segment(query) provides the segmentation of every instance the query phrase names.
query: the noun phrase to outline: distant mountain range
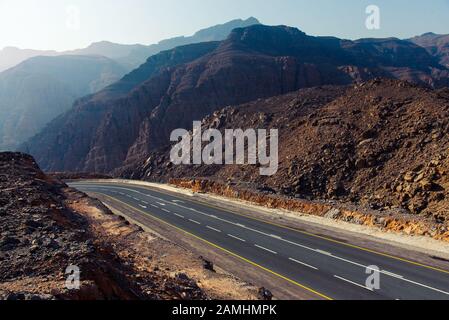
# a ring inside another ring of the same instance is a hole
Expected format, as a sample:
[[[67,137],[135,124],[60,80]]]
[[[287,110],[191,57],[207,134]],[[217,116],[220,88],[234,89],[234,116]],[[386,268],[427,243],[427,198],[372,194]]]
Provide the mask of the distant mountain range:
[[[115,84],[95,96],[113,98],[127,93],[135,86],[148,78],[158,68],[171,64],[182,63],[203,55],[213,45],[200,45],[190,53],[189,49],[172,52],[170,57],[160,56],[165,58],[150,58],[145,64],[122,79],[121,77],[153,55],[164,49],[186,44],[212,40],[224,40],[234,28],[260,23],[255,19],[251,18],[246,20],[234,20],[227,23],[202,30],[190,37],[180,37],[162,41],[158,44],[149,46],[137,45],[123,45],[106,42],[95,43],[84,49],[64,52],[24,50],[9,48],[0,51],[0,68],[7,68],[18,63],[18,65],[0,73],[0,150],[12,150],[29,138],[40,131],[47,123],[66,111],[70,108],[76,99],[95,93],[109,85]]]
[[[24,61],[33,57],[40,56],[55,56],[59,53],[55,51],[46,51],[27,49],[21,49],[14,47],[6,47],[0,51],[0,72],[4,71],[17,65]]]
[[[245,20],[238,19],[208,28],[199,31],[192,36],[184,37],[186,36],[177,37],[161,41],[157,44],[147,45],[138,44],[132,45],[124,45],[105,41],[94,43],[86,48],[62,52],[52,51],[45,51],[21,49],[12,47],[7,47],[0,51],[0,72],[12,67],[30,58],[37,56],[79,55],[85,56],[86,55],[103,56],[112,59],[121,64],[129,71],[133,70],[146,61],[147,58],[161,51],[168,50],[183,45],[202,42],[215,41],[220,41],[225,39],[233,29],[240,27],[244,27],[260,23],[256,18],[251,17]]]
[[[449,35],[441,35],[430,32],[410,39],[408,40],[420,46],[425,48],[430,54],[438,59],[440,63],[448,67],[449,67]]]
[[[23,151],[31,153],[46,171],[85,171],[108,172],[122,166],[132,164],[146,158],[150,152],[167,145],[170,132],[176,128],[190,128],[193,120],[200,120],[207,115],[228,105],[236,105],[283,94],[303,88],[327,85],[346,85],[379,77],[400,79],[434,87],[448,86],[449,82],[449,70],[425,49],[411,42],[394,38],[380,39],[362,39],[355,41],[344,40],[332,37],[311,37],[293,27],[253,25],[249,27],[235,29],[225,41],[185,46],[153,56],[142,66],[125,77],[118,83],[97,94],[79,100],[74,108],[48,125],[46,129],[22,146]]]
[[[40,131],[52,119],[71,108],[75,100],[82,96],[93,93],[118,80],[126,73],[125,69],[113,60],[104,57],[94,56],[67,56],[53,57],[34,57],[0,74],[0,150],[9,150],[13,149]]]

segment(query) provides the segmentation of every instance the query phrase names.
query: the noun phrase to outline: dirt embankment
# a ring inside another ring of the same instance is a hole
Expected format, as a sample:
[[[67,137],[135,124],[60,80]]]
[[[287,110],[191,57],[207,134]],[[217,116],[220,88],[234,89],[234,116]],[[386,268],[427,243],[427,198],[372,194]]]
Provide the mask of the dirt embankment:
[[[108,175],[95,173],[88,173],[78,172],[80,173],[74,172],[52,172],[46,174],[57,179],[66,181],[69,180],[73,180],[92,179],[112,179],[112,177]]]
[[[59,181],[47,176],[40,171],[32,157],[18,153],[0,153],[0,299],[24,300],[59,299],[120,299],[124,300],[147,299],[177,299],[182,300],[211,299],[258,299],[258,289],[228,275],[215,273],[209,263],[180,248],[149,233],[115,215],[100,202],[74,190]],[[67,288],[66,268],[70,265],[80,269],[80,288]]]
[[[355,205],[338,203],[333,201],[313,201],[283,197],[272,194],[269,190],[263,191],[256,191],[232,185],[209,180],[199,179],[171,179],[169,183],[175,186],[191,190],[200,193],[208,193],[235,199],[247,201],[252,203],[270,208],[283,209],[295,212],[329,218],[371,227],[376,227],[385,231],[403,233],[409,235],[427,236],[439,240],[449,242],[449,225],[446,223],[438,223],[433,219],[420,216],[413,216],[395,211],[387,212],[381,212],[367,208],[365,209]]]

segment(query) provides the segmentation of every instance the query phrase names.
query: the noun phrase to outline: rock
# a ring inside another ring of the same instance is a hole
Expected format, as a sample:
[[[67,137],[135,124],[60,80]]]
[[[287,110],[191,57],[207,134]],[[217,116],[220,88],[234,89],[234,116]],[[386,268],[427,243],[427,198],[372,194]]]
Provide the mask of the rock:
[[[259,299],[266,301],[271,301],[273,298],[273,294],[267,289],[263,287],[259,289],[259,294],[258,292]]]
[[[12,237],[7,237],[0,240],[0,250],[3,251],[9,251],[15,249],[20,244],[20,240],[16,238]]]
[[[273,189],[273,188],[266,186],[262,186],[258,188],[258,191],[265,193],[274,194],[276,194],[276,190]]]
[[[368,167],[368,163],[366,159],[357,159],[355,163],[355,165],[356,169],[360,170],[361,169],[367,168]]]
[[[423,178],[424,180],[425,175],[424,173],[420,173],[414,178],[414,182],[420,182]]]
[[[370,139],[366,139],[362,141],[358,144],[358,147],[361,147],[365,145],[369,144],[375,140],[371,138]]]
[[[431,166],[434,167],[438,167],[440,165],[440,161],[438,160],[432,160],[430,163]]]
[[[415,173],[410,171],[406,173],[404,177],[404,180],[407,182],[413,182],[413,181],[415,177]]]
[[[341,215],[341,211],[338,209],[334,208],[330,210],[324,215],[325,218],[334,219],[338,219]]]
[[[420,180],[419,183],[421,187],[424,191],[431,191],[433,187],[433,182],[428,179],[422,179],[424,180]]]
[[[201,258],[203,261],[203,268],[206,270],[210,271],[215,272],[214,267],[214,266],[213,262],[210,261],[203,258]]]

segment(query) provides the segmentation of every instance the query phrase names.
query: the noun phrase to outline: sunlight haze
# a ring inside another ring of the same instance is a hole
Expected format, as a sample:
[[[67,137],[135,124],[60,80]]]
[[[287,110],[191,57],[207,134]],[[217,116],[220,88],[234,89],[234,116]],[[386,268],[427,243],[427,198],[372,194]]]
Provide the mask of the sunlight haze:
[[[170,37],[193,34],[197,30],[238,18],[246,19],[251,16],[258,18],[263,24],[274,25],[283,24],[297,27],[310,35],[331,35],[344,38],[379,37],[393,36],[403,38],[427,32],[445,33],[449,28],[449,21],[448,17],[449,5],[447,0],[433,0],[431,6],[424,2],[399,0],[395,1],[351,0],[344,1],[324,0],[313,1],[299,0],[268,1],[250,0],[216,0],[212,1],[198,0],[168,0],[164,1],[144,0],[0,0],[0,49],[7,46],[45,50],[66,50],[85,47],[94,42],[105,40],[125,44],[151,44]],[[378,5],[381,10],[382,23],[380,30],[366,30],[364,23],[366,18],[365,9],[370,4]]]

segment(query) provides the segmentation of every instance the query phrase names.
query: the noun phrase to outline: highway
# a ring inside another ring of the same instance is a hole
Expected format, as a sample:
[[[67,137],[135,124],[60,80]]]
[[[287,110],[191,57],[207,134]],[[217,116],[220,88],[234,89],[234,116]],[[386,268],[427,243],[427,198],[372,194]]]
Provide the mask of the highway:
[[[133,208],[141,214],[150,216],[158,221],[168,224],[179,231],[180,236],[192,236],[241,259],[243,268],[246,264],[251,264],[279,277],[281,281],[292,283],[314,294],[317,299],[346,300],[449,300],[449,266],[444,270],[357,247],[298,230],[292,229],[198,202],[185,196],[177,196],[163,190],[130,184],[99,182],[80,182],[69,183],[70,186],[87,193],[102,194]],[[379,288],[366,287],[367,278],[379,269]]]

